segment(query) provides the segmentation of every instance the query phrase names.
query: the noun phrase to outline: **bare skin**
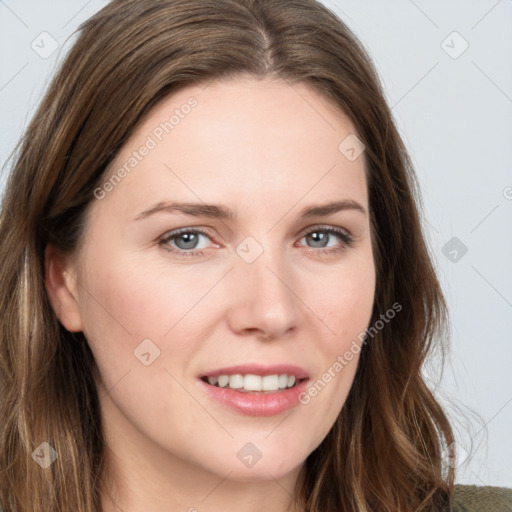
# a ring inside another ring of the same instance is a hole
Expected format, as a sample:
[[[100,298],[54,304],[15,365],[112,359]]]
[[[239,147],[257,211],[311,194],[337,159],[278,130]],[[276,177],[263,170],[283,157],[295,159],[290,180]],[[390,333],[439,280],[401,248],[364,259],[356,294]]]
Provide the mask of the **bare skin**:
[[[78,251],[63,257],[50,245],[46,252],[46,285],[50,299],[63,325],[70,331],[84,331],[98,366],[97,382],[106,437],[108,467],[102,504],[104,511],[147,512],[294,511],[294,487],[305,459],[327,435],[346,399],[356,371],[357,355],[309,402],[270,416],[249,416],[236,411],[210,398],[200,377],[210,370],[244,363],[293,364],[307,371],[311,384],[321,377],[369,324],[374,299],[375,279],[363,155],[351,161],[337,147],[354,129],[349,119],[309,86],[270,79],[258,80],[239,78],[181,89],[154,107],[116,157],[111,173],[122,167],[136,151],[141,161],[89,206],[86,233]],[[178,201],[221,205],[233,211],[234,219],[194,216],[167,209],[140,216],[160,203]],[[327,215],[301,218],[303,208],[348,200],[353,206]],[[192,97],[198,101],[167,134],[156,129]],[[255,446],[262,457],[250,468],[236,455],[247,442]],[[165,236],[180,228],[195,228],[206,233],[170,238]],[[352,242],[324,230],[331,227],[350,235]],[[246,256],[260,254],[249,264]]]

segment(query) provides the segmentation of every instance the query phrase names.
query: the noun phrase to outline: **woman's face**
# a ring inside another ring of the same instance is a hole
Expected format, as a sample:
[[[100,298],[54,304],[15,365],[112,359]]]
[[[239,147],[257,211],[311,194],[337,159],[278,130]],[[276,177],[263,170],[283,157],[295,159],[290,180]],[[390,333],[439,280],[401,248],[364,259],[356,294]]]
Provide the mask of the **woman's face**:
[[[123,464],[180,478],[192,470],[241,481],[279,478],[294,472],[327,435],[344,404],[355,374],[359,355],[354,343],[369,324],[374,299],[375,279],[363,158],[351,122],[309,86],[281,81],[238,78],[182,89],[155,106],[114,160],[108,182],[96,190],[96,198],[90,206],[82,247],[68,262],[68,285],[74,300],[60,309],[62,323],[72,330],[83,330],[98,365],[98,385],[108,446]],[[339,202],[342,208],[320,208]],[[294,380],[300,384],[287,390]]]

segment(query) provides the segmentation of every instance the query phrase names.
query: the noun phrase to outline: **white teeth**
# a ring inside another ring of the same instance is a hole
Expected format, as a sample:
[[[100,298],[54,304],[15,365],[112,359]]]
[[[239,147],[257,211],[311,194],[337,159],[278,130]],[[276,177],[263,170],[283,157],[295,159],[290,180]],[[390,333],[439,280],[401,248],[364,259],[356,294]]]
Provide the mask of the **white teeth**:
[[[209,384],[219,387],[228,387],[232,389],[236,389],[242,391],[277,391],[292,387],[296,384],[297,380],[294,375],[278,374],[263,376],[251,374],[244,375],[238,374],[232,375],[221,375],[213,377],[207,377]]]
[[[244,377],[240,374],[235,374],[237,375],[233,375],[229,376],[229,387],[233,389],[238,389],[243,387],[244,385]]]
[[[228,385],[229,381],[229,376],[225,375],[221,375],[219,376],[218,377],[218,386],[221,387],[225,387]]]
[[[269,375],[271,376],[266,376],[262,378],[262,390],[267,391],[277,391],[279,388],[279,376],[277,375]]]
[[[261,391],[262,389],[262,377],[255,375],[249,374],[244,376],[244,384],[243,388],[246,390],[253,391]]]

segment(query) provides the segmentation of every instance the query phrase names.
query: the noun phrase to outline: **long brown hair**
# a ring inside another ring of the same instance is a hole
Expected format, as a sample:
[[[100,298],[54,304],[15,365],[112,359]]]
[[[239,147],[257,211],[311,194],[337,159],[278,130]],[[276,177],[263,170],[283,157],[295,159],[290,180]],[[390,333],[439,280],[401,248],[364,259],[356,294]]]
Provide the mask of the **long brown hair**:
[[[44,247],[50,242],[65,253],[78,248],[86,219],[84,213],[109,165],[142,118],[158,101],[183,86],[246,74],[258,78],[270,76],[308,84],[348,115],[363,143],[377,279],[372,325],[396,302],[403,309],[362,347],[358,370],[349,396],[328,436],[306,461],[297,485],[297,499],[308,512],[371,511],[431,511],[444,509],[453,489],[453,469],[443,462],[443,448],[454,442],[448,419],[421,377],[421,367],[433,348],[445,344],[447,310],[422,232],[417,181],[407,151],[398,133],[371,60],[352,32],[328,9],[314,0],[115,0],[80,26],[78,39],[66,57],[15,152],[15,159],[3,199],[0,223],[0,396],[0,501],[12,512],[72,511],[99,512],[104,443],[97,392],[94,383],[95,362],[83,333],[70,333],[58,322],[44,288]],[[33,452],[45,441],[56,451],[57,459],[46,469],[35,463]]]

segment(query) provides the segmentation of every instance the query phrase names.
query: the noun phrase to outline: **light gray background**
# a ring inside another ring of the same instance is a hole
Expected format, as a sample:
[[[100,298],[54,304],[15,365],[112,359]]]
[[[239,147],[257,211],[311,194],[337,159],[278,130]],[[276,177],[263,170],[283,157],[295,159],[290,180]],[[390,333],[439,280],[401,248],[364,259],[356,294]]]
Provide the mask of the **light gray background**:
[[[441,400],[448,408],[456,430],[459,449],[463,454],[472,449],[472,456],[458,462],[457,482],[512,486],[512,384],[512,142],[512,0],[428,0],[324,0],[356,34],[369,51],[380,74],[399,129],[412,156],[421,184],[425,210],[425,228],[451,313],[452,349],[442,380],[436,384],[434,377],[439,368],[437,359],[425,370]],[[38,104],[58,61],[73,42],[72,33],[80,23],[107,3],[100,0],[63,0],[55,1],[25,0],[0,0],[0,165],[3,165]],[[51,39],[41,32],[48,32],[58,43],[58,50],[43,59],[31,46],[38,48],[39,53],[51,51]]]

